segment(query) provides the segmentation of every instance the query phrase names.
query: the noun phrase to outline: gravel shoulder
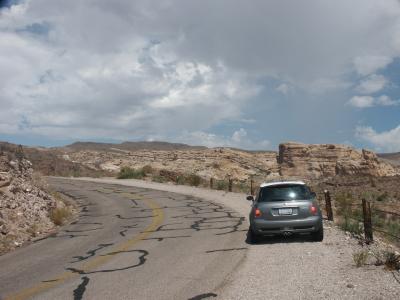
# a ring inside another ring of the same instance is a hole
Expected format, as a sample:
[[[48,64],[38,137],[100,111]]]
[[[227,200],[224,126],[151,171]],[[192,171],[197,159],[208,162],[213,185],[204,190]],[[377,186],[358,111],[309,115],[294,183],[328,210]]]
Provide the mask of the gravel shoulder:
[[[352,238],[328,222],[325,225],[325,240],[321,243],[315,243],[301,237],[288,239],[278,238],[268,239],[263,243],[249,246],[246,258],[233,274],[226,278],[225,283],[215,291],[219,299],[318,299],[322,298],[337,299],[400,299],[400,273],[388,271],[381,266],[375,266],[371,263],[361,268],[355,268],[352,256],[354,252],[367,249]],[[185,186],[181,186],[136,180],[120,180],[108,178],[99,179],[87,178],[79,178],[78,180],[83,180],[139,187],[184,194],[202,198],[229,207],[247,218],[250,205],[245,199],[245,194],[232,193]]]

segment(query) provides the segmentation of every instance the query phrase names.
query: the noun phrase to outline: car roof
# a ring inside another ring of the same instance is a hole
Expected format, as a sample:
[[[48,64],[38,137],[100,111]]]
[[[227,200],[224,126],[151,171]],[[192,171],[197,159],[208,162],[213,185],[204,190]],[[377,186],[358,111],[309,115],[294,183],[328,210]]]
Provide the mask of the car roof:
[[[261,189],[263,187],[273,186],[284,185],[290,184],[297,185],[304,185],[306,184],[302,181],[281,181],[277,182],[265,182],[260,185]]]

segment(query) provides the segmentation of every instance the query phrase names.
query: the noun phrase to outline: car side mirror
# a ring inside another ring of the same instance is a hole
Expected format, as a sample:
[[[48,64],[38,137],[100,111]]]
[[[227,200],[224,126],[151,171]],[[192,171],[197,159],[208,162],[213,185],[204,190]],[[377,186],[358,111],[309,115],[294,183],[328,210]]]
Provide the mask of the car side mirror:
[[[254,201],[254,197],[251,195],[249,195],[249,197],[248,195],[246,199],[249,201]]]
[[[315,192],[311,192],[311,196],[312,198],[316,198],[317,196]]]

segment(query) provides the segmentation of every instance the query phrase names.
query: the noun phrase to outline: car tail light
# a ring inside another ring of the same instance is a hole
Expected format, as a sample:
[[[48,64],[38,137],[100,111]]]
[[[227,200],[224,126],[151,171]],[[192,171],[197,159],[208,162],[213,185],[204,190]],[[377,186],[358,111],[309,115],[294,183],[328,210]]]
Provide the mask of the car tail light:
[[[311,214],[316,215],[318,211],[316,206],[312,205],[310,208],[310,210]]]
[[[261,211],[257,208],[255,211],[255,217],[260,217],[261,215]]]

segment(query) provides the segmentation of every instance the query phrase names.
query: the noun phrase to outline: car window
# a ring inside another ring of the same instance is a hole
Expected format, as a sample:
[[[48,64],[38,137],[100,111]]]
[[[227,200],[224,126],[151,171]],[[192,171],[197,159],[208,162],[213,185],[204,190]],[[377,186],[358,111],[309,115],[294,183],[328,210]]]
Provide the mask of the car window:
[[[286,185],[281,185],[265,187],[261,189],[259,194],[258,201],[259,202],[285,201],[290,200],[298,200],[307,199],[311,198],[310,190],[307,186],[303,185],[297,185],[290,184]]]

